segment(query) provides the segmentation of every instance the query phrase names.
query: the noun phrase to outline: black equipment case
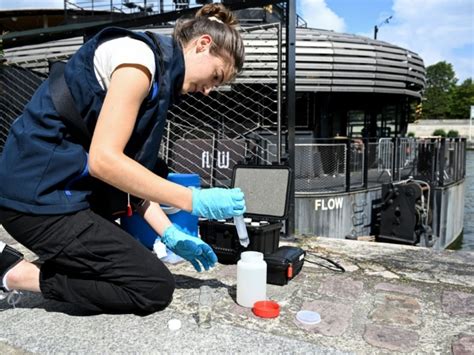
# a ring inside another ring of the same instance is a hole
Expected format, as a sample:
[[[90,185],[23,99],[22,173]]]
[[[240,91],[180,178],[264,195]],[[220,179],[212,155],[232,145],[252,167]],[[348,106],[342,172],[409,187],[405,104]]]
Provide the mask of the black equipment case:
[[[269,255],[265,255],[264,259],[267,265],[267,284],[285,285],[301,271],[306,253],[304,250],[298,247],[288,246],[282,246],[275,252]]]
[[[283,226],[283,222],[287,217],[290,191],[291,171],[288,166],[274,165],[236,165],[233,170],[232,181],[232,187],[239,187],[244,192],[246,201],[246,212],[244,217],[249,218],[256,222],[260,222],[258,226],[246,225],[250,243],[247,248],[241,247],[236,229],[232,219],[224,221],[204,220],[199,220],[199,230],[201,239],[210,245],[216,254],[220,263],[225,264],[235,264],[240,258],[240,253],[244,251],[255,251],[262,252],[265,256],[273,253],[278,249],[280,234]]]

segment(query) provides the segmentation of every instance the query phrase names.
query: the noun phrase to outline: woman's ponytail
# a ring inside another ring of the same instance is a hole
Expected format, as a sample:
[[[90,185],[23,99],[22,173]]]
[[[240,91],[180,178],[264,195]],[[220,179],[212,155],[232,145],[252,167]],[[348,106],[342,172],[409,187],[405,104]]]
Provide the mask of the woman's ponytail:
[[[174,32],[175,39],[181,42],[184,47],[193,39],[202,35],[209,34],[213,40],[210,50],[212,54],[223,57],[228,56],[233,59],[236,73],[241,71],[244,63],[245,51],[243,41],[239,32],[236,28],[239,23],[233,13],[220,3],[212,3],[204,6],[198,11],[193,19],[179,21],[176,25]]]

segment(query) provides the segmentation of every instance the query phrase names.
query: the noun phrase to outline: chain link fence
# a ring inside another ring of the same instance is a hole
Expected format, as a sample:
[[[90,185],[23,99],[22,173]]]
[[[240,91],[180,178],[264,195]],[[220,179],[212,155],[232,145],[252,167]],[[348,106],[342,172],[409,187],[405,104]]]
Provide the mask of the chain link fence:
[[[280,26],[276,24],[241,29],[246,43],[246,62],[243,70],[232,84],[211,92],[207,97],[203,95],[187,95],[179,104],[171,108],[162,146],[161,156],[167,163],[171,171],[179,173],[198,173],[201,177],[202,186],[230,186],[233,167],[240,163],[250,163],[268,165],[278,161],[278,153],[281,149],[278,139],[280,101],[278,93],[278,82],[282,52],[278,39]]]
[[[299,193],[330,192],[345,191],[349,189],[355,189],[363,187],[365,161],[363,141],[358,140],[351,141],[346,139],[337,142],[328,142],[328,140],[320,139],[314,140],[316,143],[307,143],[308,139],[303,143],[297,143],[295,146],[295,190]],[[348,174],[351,178],[348,182],[347,178]]]
[[[38,86],[43,82],[45,75],[30,70],[19,66],[0,65],[0,155],[3,150],[10,126],[13,122],[20,114]]]

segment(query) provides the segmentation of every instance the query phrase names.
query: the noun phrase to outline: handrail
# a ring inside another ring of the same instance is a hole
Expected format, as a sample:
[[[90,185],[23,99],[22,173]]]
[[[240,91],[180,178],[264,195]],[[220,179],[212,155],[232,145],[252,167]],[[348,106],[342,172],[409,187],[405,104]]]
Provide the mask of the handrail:
[[[433,188],[444,187],[457,183],[465,178],[466,138],[382,138],[375,137],[363,138],[337,137],[335,138],[309,138],[299,139],[296,144],[297,158],[295,172],[297,193],[304,193],[349,192],[379,186],[385,183],[394,183],[406,180],[410,178],[425,181]]]

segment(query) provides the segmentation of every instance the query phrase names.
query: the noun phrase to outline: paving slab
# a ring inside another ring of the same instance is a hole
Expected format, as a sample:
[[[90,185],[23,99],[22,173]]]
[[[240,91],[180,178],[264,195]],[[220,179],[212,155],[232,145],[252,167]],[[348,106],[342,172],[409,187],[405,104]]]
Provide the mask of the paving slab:
[[[472,352],[474,341],[474,318],[472,313],[474,296],[474,252],[437,251],[421,248],[389,244],[310,237],[300,237],[290,241],[283,240],[280,244],[297,245],[305,249],[314,261],[319,255],[336,261],[346,269],[346,273],[338,273],[323,267],[326,263],[320,259],[320,265],[305,263],[301,272],[286,286],[267,285],[267,297],[280,303],[281,311],[279,317],[272,319],[257,318],[250,309],[239,306],[236,302],[236,265],[218,265],[209,272],[197,273],[189,263],[168,264],[176,279],[176,288],[173,301],[167,309],[145,317],[132,315],[89,314],[73,305],[47,300],[35,293],[24,293],[21,302],[14,308],[0,301],[0,354],[78,353],[83,354],[164,352],[169,353],[304,353],[327,354],[376,353],[450,353],[463,354]],[[204,285],[210,286],[212,291],[211,328],[205,329],[198,325],[198,304],[199,288]],[[322,321],[314,325],[304,325],[294,318],[297,312],[304,309],[319,312]],[[0,227],[0,239],[22,250],[29,259],[35,258],[33,254],[16,243]],[[167,327],[170,319],[179,319],[182,327],[174,332]]]

